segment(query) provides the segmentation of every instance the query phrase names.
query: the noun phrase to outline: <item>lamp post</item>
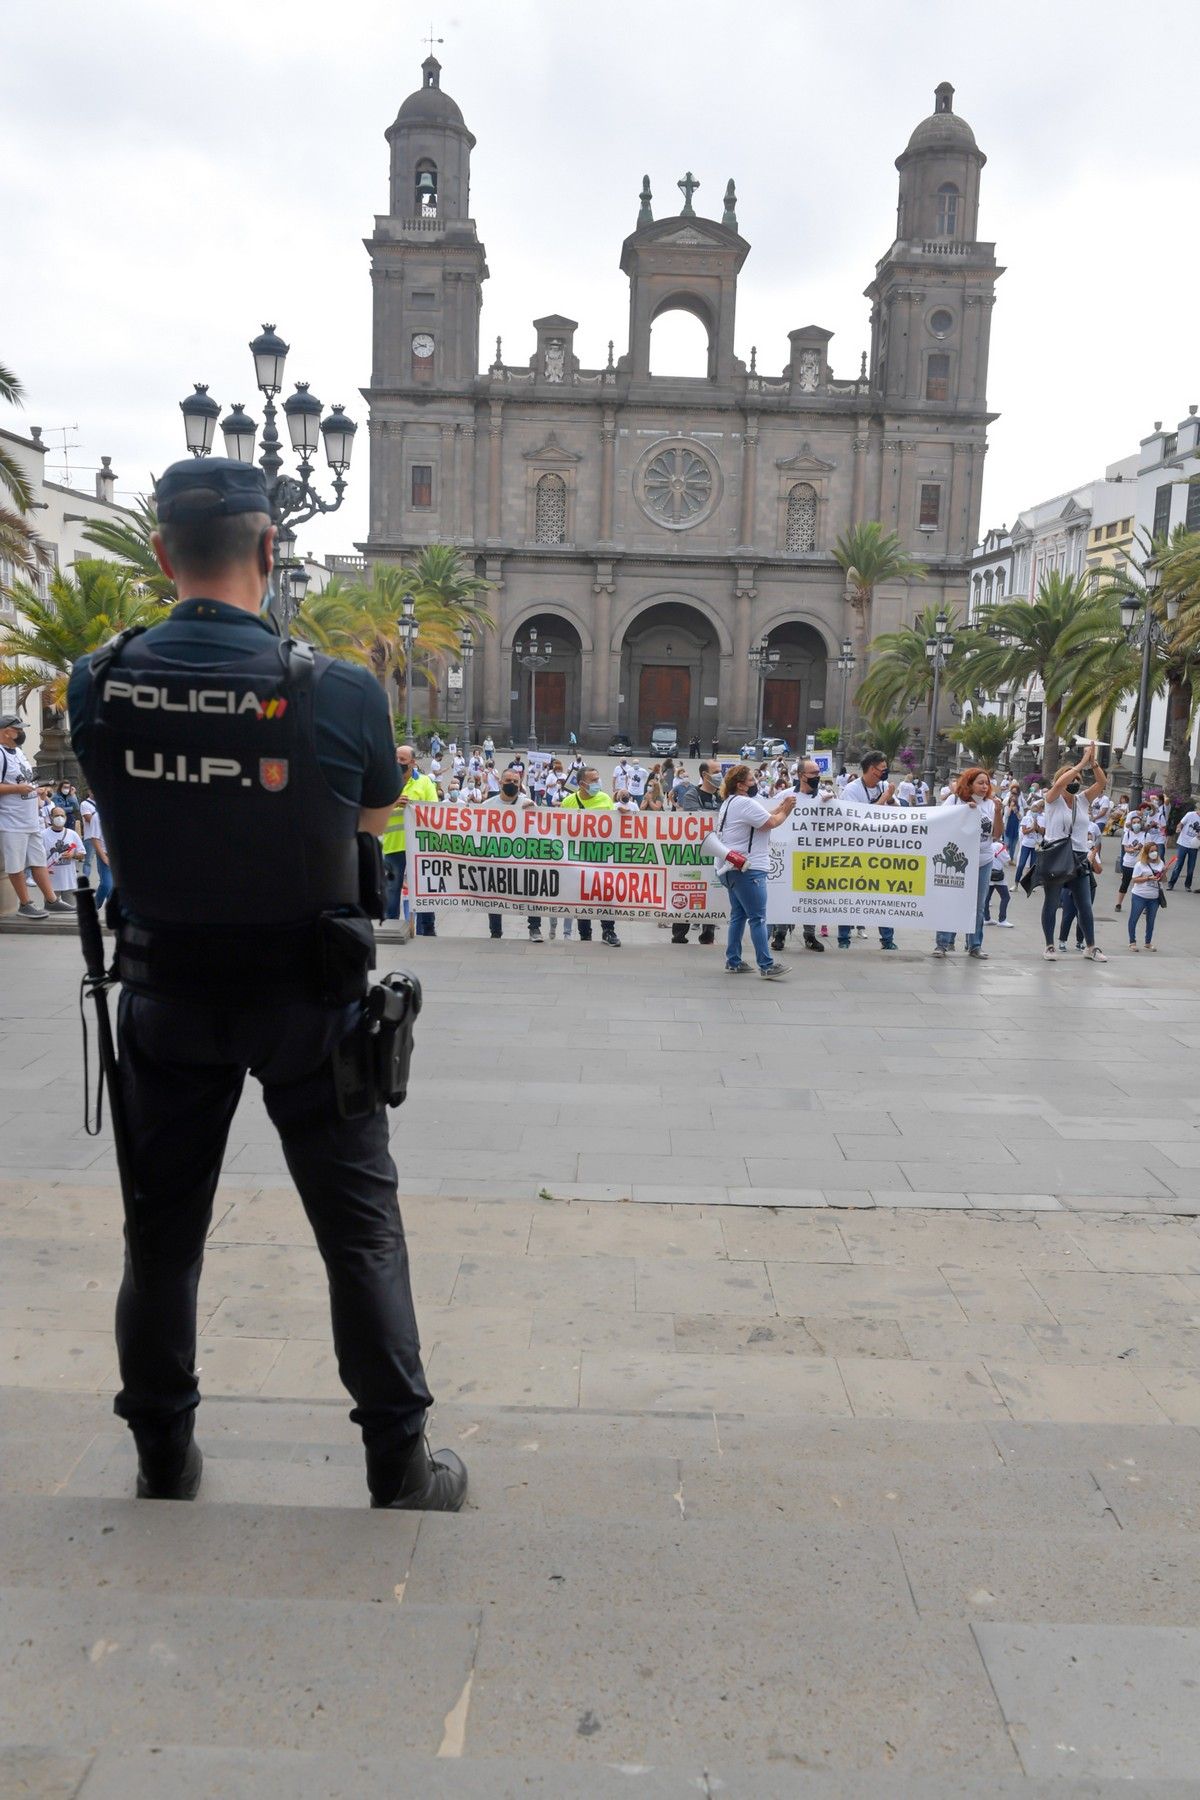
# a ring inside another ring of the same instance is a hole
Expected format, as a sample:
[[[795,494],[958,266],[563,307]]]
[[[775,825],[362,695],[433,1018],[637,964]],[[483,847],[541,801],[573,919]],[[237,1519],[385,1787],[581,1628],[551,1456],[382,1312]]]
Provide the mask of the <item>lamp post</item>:
[[[769,671],[777,667],[781,660],[781,651],[770,646],[766,637],[748,651],[748,660],[757,675],[757,695],[755,740],[757,745],[761,745],[763,730],[763,716],[765,700],[765,680]]]
[[[470,707],[471,689],[470,681],[472,660],[476,649],[470,625],[463,625],[460,634],[460,655],[462,667],[463,689],[464,736],[468,745],[474,740],[471,728],[471,711]]]
[[[538,640],[536,627],[531,624],[528,628],[527,642],[515,641],[513,647],[515,656],[520,665],[530,671],[530,716],[529,749],[536,752],[538,748],[536,729],[536,674],[550,662],[552,654],[552,643],[548,640]]]
[[[954,646],[954,640],[949,628],[949,620],[943,608],[936,616],[934,633],[926,639],[925,650],[933,675],[931,722],[924,775],[932,799],[934,786],[941,674],[948,662]]]
[[[848,681],[856,666],[856,659],[851,639],[847,635],[842,642],[836,665],[837,670],[841,677],[841,694],[839,718],[838,751],[844,762],[845,738],[845,721]]]
[[[1125,594],[1120,601],[1121,618],[1127,642],[1142,649],[1138,698],[1134,764],[1131,785],[1131,807],[1140,807],[1142,803],[1144,754],[1148,735],[1149,691],[1153,648],[1166,644],[1168,634],[1165,623],[1154,616],[1151,607],[1160,583],[1160,571],[1151,564],[1144,573],[1144,599],[1140,602],[1135,594]],[[1178,610],[1178,601],[1172,596],[1165,603],[1166,622],[1174,622]]]
[[[413,649],[419,633],[419,626],[415,616],[415,601],[412,593],[404,594],[402,602],[402,612],[397,624],[404,647],[405,682],[405,719],[406,741],[411,745],[413,741],[412,680],[412,665]]]
[[[272,522],[278,527],[303,524],[316,515],[336,512],[343,500],[356,427],[339,403],[322,419],[322,405],[302,382],[282,404],[292,450],[299,459],[296,476],[284,474],[275,397],[282,389],[284,365],[290,348],[268,323],[249,346],[254,362],[256,383],[265,399],[259,463],[266,477]],[[193,393],[180,403],[187,450],[198,459],[211,455],[220,408],[204,384],[196,384]],[[255,459],[257,425],[240,402],[219,422],[228,458],[250,465]],[[322,439],[327,463],[333,475],[333,500],[321,499],[313,485],[313,458]],[[276,609],[287,623],[286,603],[282,597],[282,582],[274,582]],[[291,587],[293,594],[299,578],[293,569]]]

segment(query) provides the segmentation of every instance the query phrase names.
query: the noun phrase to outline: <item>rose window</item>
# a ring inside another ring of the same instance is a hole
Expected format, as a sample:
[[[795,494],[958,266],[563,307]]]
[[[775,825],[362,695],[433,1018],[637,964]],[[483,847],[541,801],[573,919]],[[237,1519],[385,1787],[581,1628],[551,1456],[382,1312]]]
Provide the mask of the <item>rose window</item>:
[[[710,467],[698,454],[684,447],[676,447],[658,453],[646,467],[643,479],[645,502],[650,513],[667,525],[681,527],[697,521],[707,509],[713,494],[713,477]]]

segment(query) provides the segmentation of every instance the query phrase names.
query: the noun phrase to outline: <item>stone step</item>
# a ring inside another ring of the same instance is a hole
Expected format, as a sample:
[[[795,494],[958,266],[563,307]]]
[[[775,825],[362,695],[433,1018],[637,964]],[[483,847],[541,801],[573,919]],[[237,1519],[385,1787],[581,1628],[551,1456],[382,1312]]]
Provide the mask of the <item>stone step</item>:
[[[904,1778],[895,1775],[739,1767],[727,1761],[652,1767],[501,1759],[352,1756],[252,1749],[231,1750],[175,1744],[103,1750],[94,1758],[47,1750],[0,1751],[0,1791],[32,1800],[227,1800],[255,1800],[286,1795],[289,1800],[396,1800],[396,1795],[419,1794],[423,1800],[698,1800],[877,1800],[1130,1800],[1128,1780],[1028,1780],[1021,1774]],[[1137,1794],[1147,1800],[1195,1800],[1194,1784],[1151,1780],[1138,1782]]]

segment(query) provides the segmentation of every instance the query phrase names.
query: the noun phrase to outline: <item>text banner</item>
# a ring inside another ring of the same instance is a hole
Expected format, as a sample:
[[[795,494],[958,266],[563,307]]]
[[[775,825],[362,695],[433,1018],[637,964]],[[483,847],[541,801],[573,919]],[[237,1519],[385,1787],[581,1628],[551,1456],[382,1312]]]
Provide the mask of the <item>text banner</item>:
[[[800,803],[786,822],[772,834],[767,917],[770,924],[829,922],[956,931],[973,931],[976,916],[981,814],[978,808],[953,805],[929,809],[853,806],[835,799]]]
[[[709,813],[628,812],[619,810],[415,804],[410,811],[407,837],[409,894],[415,909],[443,906],[632,918],[717,920],[727,913],[727,897],[701,847],[714,822]]]

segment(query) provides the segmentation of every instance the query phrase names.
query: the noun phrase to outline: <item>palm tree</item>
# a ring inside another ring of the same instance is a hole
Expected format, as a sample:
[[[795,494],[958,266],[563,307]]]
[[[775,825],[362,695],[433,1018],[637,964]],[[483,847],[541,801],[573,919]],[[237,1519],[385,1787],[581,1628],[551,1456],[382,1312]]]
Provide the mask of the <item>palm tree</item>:
[[[481,631],[495,628],[484,597],[493,585],[464,567],[461,551],[450,545],[433,544],[423,547],[409,570],[416,614],[420,627],[419,645],[426,654],[425,682],[430,691],[430,713],[436,715],[440,678],[449,662],[458,661],[462,630],[478,626]]]
[[[878,521],[867,521],[853,526],[838,539],[833,551],[834,559],[845,572],[847,598],[854,610],[856,631],[861,656],[868,637],[874,592],[878,586],[889,581],[924,579],[925,566],[905,553],[897,533],[885,530]]]
[[[871,665],[858,690],[857,703],[864,713],[905,714],[921,702],[925,705],[927,730],[932,728],[933,663],[926,653],[926,640],[935,635],[939,607],[931,603],[924,608],[912,627],[906,624],[896,631],[881,634],[870,643]],[[953,689],[958,644],[957,639],[948,662],[943,667],[943,682]]]
[[[865,721],[869,734],[869,748],[880,752],[891,760],[896,757],[910,735],[908,725],[903,719],[889,716],[881,712],[874,715],[867,714]]]
[[[10,562],[18,572],[34,577],[40,570],[51,567],[52,559],[49,547],[38,535],[26,517],[33,504],[33,494],[26,476],[19,463],[9,450],[0,445],[0,561]],[[17,406],[22,402],[24,391],[19,380],[12,371],[0,364],[0,399]],[[8,495],[12,505],[4,503],[3,495]]]
[[[1060,726],[1087,714],[1086,696],[1121,660],[1126,651],[1117,607],[1110,595],[1090,591],[1086,578],[1054,571],[1042,579],[1035,600],[1011,599],[988,609],[988,629],[959,634],[961,661],[955,686],[961,691],[995,694],[1003,685],[1019,688],[1036,675],[1041,679],[1045,697],[1043,770],[1048,777],[1057,768]]]
[[[1100,593],[1116,601],[1131,597],[1159,627],[1160,636],[1151,646],[1149,697],[1166,692],[1165,744],[1168,754],[1167,791],[1176,799],[1191,794],[1191,735],[1197,701],[1196,679],[1200,669],[1200,538],[1179,525],[1169,537],[1139,537],[1139,557],[1127,559],[1126,568],[1112,571]],[[1140,691],[1142,648],[1123,642],[1110,670],[1098,673],[1088,687],[1081,686],[1077,699],[1091,710],[1111,711],[1127,693]],[[1148,585],[1147,576],[1152,570],[1158,573],[1158,584]],[[1168,605],[1179,609],[1175,620],[1168,619]],[[1135,720],[1134,729],[1140,733],[1142,722]]]
[[[72,573],[56,570],[50,577],[45,598],[28,582],[14,583],[13,596],[20,616],[15,620],[0,620],[0,685],[18,688],[21,706],[34,690],[44,688],[48,704],[62,711],[70,674],[78,659],[130,625],[153,625],[163,617],[161,605],[140,593],[135,576],[111,563],[88,559],[77,562]]]
[[[139,584],[146,593],[162,601],[173,603],[177,597],[175,582],[165,575],[159,566],[151,540],[158,527],[156,507],[151,499],[141,495],[135,504],[133,520],[105,519],[89,525],[83,532],[84,539],[99,548],[105,555],[135,570]]]
[[[988,770],[995,769],[1011,740],[1015,729],[1015,720],[1012,714],[1001,716],[976,713],[959,727],[957,736],[966,751]]]

